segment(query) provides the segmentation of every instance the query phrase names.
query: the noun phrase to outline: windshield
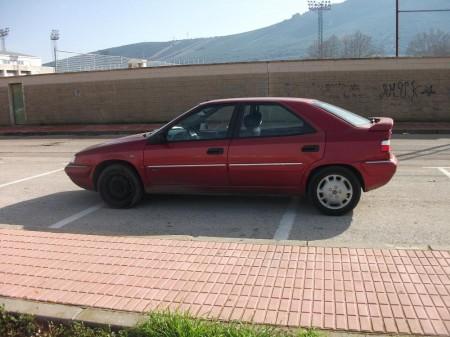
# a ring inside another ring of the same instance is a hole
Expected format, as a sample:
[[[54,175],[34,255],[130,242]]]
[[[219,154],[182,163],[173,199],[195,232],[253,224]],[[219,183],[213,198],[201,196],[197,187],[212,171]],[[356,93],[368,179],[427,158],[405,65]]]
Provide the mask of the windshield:
[[[351,124],[355,126],[360,126],[370,124],[371,122],[370,120],[364,117],[358,115],[354,113],[339,107],[335,106],[331,104],[319,101],[315,101],[313,104],[342,119]]]

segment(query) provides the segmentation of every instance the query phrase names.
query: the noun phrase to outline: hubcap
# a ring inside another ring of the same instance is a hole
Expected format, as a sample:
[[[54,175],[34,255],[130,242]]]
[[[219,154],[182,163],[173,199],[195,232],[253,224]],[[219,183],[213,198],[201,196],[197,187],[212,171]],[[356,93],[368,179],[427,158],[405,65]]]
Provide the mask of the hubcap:
[[[130,195],[131,191],[131,186],[128,180],[124,177],[120,175],[112,176],[108,183],[108,191],[111,196],[112,197],[117,200],[123,200],[125,199]]]
[[[348,179],[341,175],[328,175],[321,180],[318,185],[317,190],[317,197],[321,204],[327,208],[332,209],[340,209],[346,206],[351,201],[353,194],[353,189],[351,184]]]

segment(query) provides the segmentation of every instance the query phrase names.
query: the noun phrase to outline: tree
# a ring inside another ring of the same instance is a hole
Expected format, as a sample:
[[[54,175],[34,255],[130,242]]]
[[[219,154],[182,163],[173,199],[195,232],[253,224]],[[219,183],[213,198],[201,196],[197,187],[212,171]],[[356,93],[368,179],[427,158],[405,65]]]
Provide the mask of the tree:
[[[445,56],[450,55],[450,33],[447,33],[440,30],[431,30],[427,33],[421,33],[417,34],[409,44],[406,52],[408,55],[419,56]]]
[[[322,54],[317,41],[308,48],[307,53],[309,58],[335,58],[339,57],[340,49],[340,43],[339,39],[335,34],[328,39],[323,42],[322,47]]]
[[[353,34],[342,37],[341,42],[342,46],[341,51],[341,58],[361,58],[373,56],[377,55],[378,51],[372,41],[373,38],[358,31]]]
[[[383,54],[382,48],[377,48],[373,42],[371,37],[358,31],[352,34],[343,36],[341,39],[334,35],[324,41],[322,48],[323,52],[322,54],[323,58],[363,58]],[[307,56],[310,58],[320,58],[321,56],[317,41],[307,49]]]

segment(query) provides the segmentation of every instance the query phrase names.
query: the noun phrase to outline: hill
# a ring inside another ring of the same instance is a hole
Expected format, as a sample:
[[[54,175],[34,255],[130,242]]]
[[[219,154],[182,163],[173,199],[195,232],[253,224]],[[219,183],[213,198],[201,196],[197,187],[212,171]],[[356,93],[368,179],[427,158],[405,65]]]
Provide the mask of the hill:
[[[307,12],[301,15],[296,13],[289,19],[267,27],[248,32],[227,36],[160,42],[144,42],[95,51],[99,54],[141,58],[165,62],[204,63],[285,59],[296,59],[305,57],[306,49],[317,39],[317,17],[315,12]],[[331,12],[325,12],[325,19],[324,32],[325,38],[334,34],[340,36],[353,33],[358,30],[372,37],[375,43],[388,55],[394,54],[395,38],[395,0],[348,0],[344,3],[333,5]],[[439,13],[401,13],[401,50],[405,51],[409,42],[415,34],[433,29],[440,29],[450,33],[450,13],[446,12]],[[402,9],[445,8],[449,7],[449,0],[402,0]]]

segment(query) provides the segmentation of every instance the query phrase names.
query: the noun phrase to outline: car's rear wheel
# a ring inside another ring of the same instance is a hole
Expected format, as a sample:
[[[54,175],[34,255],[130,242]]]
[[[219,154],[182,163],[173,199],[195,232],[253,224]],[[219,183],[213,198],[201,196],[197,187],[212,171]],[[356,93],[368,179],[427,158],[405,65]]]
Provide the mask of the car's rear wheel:
[[[116,208],[130,208],[139,202],[143,196],[143,188],[140,179],[133,169],[125,165],[117,164],[113,164],[106,167],[101,173],[98,180],[98,190],[105,203],[111,207]]]
[[[361,193],[361,184],[357,176],[349,169],[345,167],[335,166],[331,166],[321,170],[314,175],[311,181],[309,189],[309,196],[315,206],[323,213],[327,215],[342,215],[347,213],[356,207],[360,199]]]

